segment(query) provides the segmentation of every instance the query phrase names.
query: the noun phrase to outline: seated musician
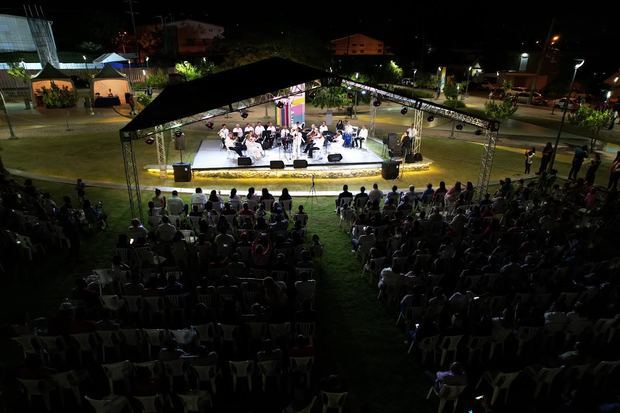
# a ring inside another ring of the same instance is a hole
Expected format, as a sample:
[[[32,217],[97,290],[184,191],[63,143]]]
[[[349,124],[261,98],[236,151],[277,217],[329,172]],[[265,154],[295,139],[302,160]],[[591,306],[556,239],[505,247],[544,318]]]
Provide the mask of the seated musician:
[[[282,144],[283,149],[287,150],[291,142],[290,132],[287,126],[283,125],[280,130],[280,136]]]
[[[244,135],[243,129],[240,126],[240,124],[236,124],[232,131],[235,136],[238,137],[243,137]]]
[[[344,144],[344,140],[342,135],[340,131],[337,131],[335,135],[333,136],[332,140],[332,144],[337,146],[338,147],[342,147]]]
[[[323,134],[329,130],[327,125],[325,121],[323,121],[319,127],[319,131],[322,135]]]
[[[363,141],[367,139],[368,137],[368,130],[364,124],[361,129],[358,132],[353,144],[353,147],[359,147],[361,150]]]
[[[226,148],[235,152],[239,155],[237,156],[243,156],[241,147],[237,145],[238,143],[237,138],[234,137],[233,133],[229,133],[227,137],[225,139],[224,144]]]
[[[314,132],[311,132],[307,134],[305,138],[306,146],[305,145],[304,153],[308,153],[309,150],[314,147],[315,143],[314,144],[314,139],[315,137]],[[311,158],[311,154],[310,152],[310,156]]]

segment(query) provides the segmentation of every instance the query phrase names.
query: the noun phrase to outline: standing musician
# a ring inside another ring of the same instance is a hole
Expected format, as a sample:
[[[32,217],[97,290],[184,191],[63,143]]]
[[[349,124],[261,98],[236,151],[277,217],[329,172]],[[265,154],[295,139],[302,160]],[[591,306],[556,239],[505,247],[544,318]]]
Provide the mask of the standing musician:
[[[293,156],[296,160],[300,157],[301,153],[301,145],[304,140],[302,135],[300,131],[297,129],[292,134]]]
[[[220,130],[218,132],[218,136],[220,137],[222,144],[222,148],[225,149],[226,149],[225,142],[225,140],[228,136],[230,132],[229,131],[226,125],[227,124],[222,124],[222,126]]]
[[[411,150],[412,139],[409,134],[409,128],[408,131],[404,133],[401,137],[400,145],[401,147],[401,153],[402,157],[406,157],[409,152],[410,154]]]
[[[288,127],[285,125],[283,125],[280,130],[280,136],[282,144],[283,149],[286,150],[288,149],[288,146],[291,142],[292,141]]]

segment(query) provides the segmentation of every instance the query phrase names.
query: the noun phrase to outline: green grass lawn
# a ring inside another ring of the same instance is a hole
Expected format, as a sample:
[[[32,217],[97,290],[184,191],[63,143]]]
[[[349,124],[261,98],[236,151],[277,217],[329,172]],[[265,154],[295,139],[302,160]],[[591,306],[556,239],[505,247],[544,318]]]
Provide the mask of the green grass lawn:
[[[16,140],[6,140],[1,143],[1,155],[7,167],[47,176],[73,180],[80,177],[86,181],[100,181],[123,184],[125,180],[122,157],[118,136],[114,133],[94,133],[87,135],[65,135],[46,137],[27,137]],[[425,136],[422,143],[422,153],[434,163],[429,171],[405,173],[402,178],[393,182],[385,182],[386,186],[395,184],[401,187],[413,184],[419,187],[431,182],[436,186],[441,179],[451,186],[456,180],[477,182],[482,145],[475,143],[441,137]],[[194,187],[198,181],[204,187],[226,190],[233,186],[240,187],[255,185],[264,185],[273,188],[287,187],[291,190],[307,190],[310,185],[310,179],[272,178],[257,180],[241,179],[201,178],[189,183],[174,183],[172,178],[164,179],[140,170],[140,184],[183,187]],[[492,181],[509,176],[519,176],[523,171],[523,151],[517,148],[503,147],[500,139],[491,176]],[[380,169],[375,177],[349,178],[343,172],[343,180],[316,179],[316,190],[339,190],[345,180],[354,186],[367,185],[381,181]],[[135,151],[138,165],[157,164],[155,147],[136,140]],[[183,159],[191,162],[201,140],[207,136],[201,129],[186,129],[187,150]],[[557,163],[560,175],[567,175],[570,165],[571,155],[559,154]],[[600,169],[598,183],[606,184],[608,165],[605,161]],[[168,138],[169,163],[180,160],[178,151],[174,151]],[[372,142],[370,148],[380,154],[382,145]],[[537,169],[539,159],[535,159],[533,170]],[[212,131],[208,138],[215,138]]]

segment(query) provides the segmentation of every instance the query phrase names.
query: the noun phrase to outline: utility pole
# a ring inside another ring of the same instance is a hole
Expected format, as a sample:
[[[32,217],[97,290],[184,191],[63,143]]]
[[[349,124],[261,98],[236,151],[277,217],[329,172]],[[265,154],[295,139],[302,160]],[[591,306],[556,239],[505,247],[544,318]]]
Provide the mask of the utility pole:
[[[131,17],[131,20],[134,37],[136,57],[137,62],[140,62],[139,45],[137,36],[138,36],[136,29],[135,18],[135,14],[133,7],[133,1],[135,0],[127,0],[129,7],[129,13]]]
[[[550,24],[548,32],[538,64],[536,74],[532,82],[528,99],[528,104],[532,104],[533,93],[535,92],[536,88],[537,79],[540,74],[542,67],[542,65],[546,57],[548,47],[550,43],[555,22],[555,17],[553,17]]]
[[[0,104],[2,105],[2,109],[4,110],[10,134],[10,139],[17,139],[17,137],[14,132],[11,122],[9,114],[8,109],[6,106],[6,102],[4,98],[4,96],[1,90],[0,91]]]

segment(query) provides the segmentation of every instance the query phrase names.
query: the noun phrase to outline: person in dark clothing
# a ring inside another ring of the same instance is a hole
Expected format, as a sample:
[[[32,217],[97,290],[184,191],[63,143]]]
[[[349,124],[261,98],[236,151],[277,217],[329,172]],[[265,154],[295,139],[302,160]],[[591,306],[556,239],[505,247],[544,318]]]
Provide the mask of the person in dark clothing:
[[[546,170],[549,163],[553,154],[553,147],[551,142],[547,142],[547,143],[543,149],[542,154],[540,167],[537,173],[535,174],[539,175]]]
[[[348,191],[348,185],[344,185],[343,188],[343,192],[340,193],[336,201],[335,200],[337,209],[336,212],[339,213],[339,208],[341,203],[341,199],[344,198],[348,198],[352,199],[353,198],[353,194],[352,193]]]
[[[573,159],[571,169],[568,176],[568,180],[577,180],[577,175],[582,165],[584,160],[588,156],[587,149],[587,145],[575,148],[575,153]]]
[[[592,185],[594,184],[595,178],[596,173],[601,163],[601,157],[599,153],[595,153],[593,158],[590,163],[586,172],[585,180],[587,184]]]

